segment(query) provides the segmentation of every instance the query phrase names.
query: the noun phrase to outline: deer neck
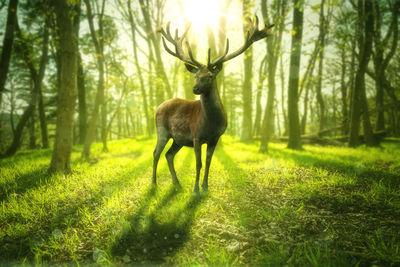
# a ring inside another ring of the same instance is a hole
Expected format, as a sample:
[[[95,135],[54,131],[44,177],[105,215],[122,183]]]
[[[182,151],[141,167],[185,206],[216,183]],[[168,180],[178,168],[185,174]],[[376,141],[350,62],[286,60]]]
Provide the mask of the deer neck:
[[[220,97],[217,87],[217,85],[216,81],[214,81],[212,87],[209,91],[208,94],[202,94],[200,98],[203,110],[203,116],[206,121],[213,122],[217,122],[215,123],[221,122],[226,123],[225,111],[224,110]]]

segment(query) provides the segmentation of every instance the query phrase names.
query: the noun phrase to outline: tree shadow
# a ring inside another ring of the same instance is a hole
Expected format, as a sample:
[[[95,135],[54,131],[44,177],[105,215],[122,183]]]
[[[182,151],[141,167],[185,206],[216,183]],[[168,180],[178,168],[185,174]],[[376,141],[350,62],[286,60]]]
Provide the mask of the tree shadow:
[[[375,166],[364,166],[358,157],[354,157],[350,155],[342,157],[337,157],[331,154],[328,158],[325,152],[305,151],[294,151],[287,149],[281,149],[271,148],[269,156],[272,158],[283,159],[291,159],[299,165],[299,166],[307,168],[320,168],[332,173],[341,173],[342,175],[355,177],[358,184],[363,186],[367,184],[371,181],[379,181],[385,184],[386,186],[398,188],[400,185],[400,175],[391,171],[387,168],[381,166],[377,169],[371,168]],[[376,164],[380,164],[378,161]]]
[[[207,196],[206,194],[196,195],[191,196],[183,205],[171,214],[168,213],[169,218],[160,218],[161,211],[170,205],[177,196],[182,192],[182,188],[171,185],[163,197],[152,206],[151,204],[155,196],[154,191],[154,187],[149,188],[140,201],[141,205],[137,211],[131,216],[128,219],[131,228],[117,240],[111,250],[114,256],[119,256],[130,255],[134,263],[155,264],[165,262],[166,258],[173,256],[184,243],[188,241],[190,237],[190,230],[193,223],[195,213],[197,209]],[[148,209],[152,211],[147,214],[145,214]]]
[[[12,181],[8,181],[0,184],[0,202],[6,200],[12,194],[23,194],[29,190],[55,181],[57,179],[52,178],[56,176],[47,175],[47,168],[42,167],[31,171],[15,177]]]
[[[67,198],[59,199],[52,203],[47,203],[40,209],[43,213],[41,219],[33,223],[29,219],[21,217],[18,212],[15,214],[11,213],[4,217],[0,224],[10,224],[19,225],[20,229],[18,235],[0,235],[0,266],[2,261],[25,259],[28,260],[33,260],[33,247],[40,246],[41,243],[52,242],[52,231],[57,228],[62,232],[65,230],[67,221],[73,227],[79,224],[83,215],[80,211],[84,209],[96,209],[103,203],[108,191],[104,188],[122,188],[132,180],[132,174],[135,173],[135,178],[140,179],[147,170],[146,166],[150,165],[150,158],[145,159],[129,172],[125,172],[106,182],[102,182],[94,189],[84,188],[85,192],[84,197],[80,193]],[[31,189],[36,187],[47,186],[55,182],[62,181],[61,176],[46,176],[45,181],[41,178],[40,174],[46,175],[47,168],[43,168],[18,178],[19,186],[13,192],[22,194]],[[80,256],[87,257],[91,255],[92,251],[83,251]],[[3,199],[10,195],[11,191],[6,194],[0,195]],[[51,258],[47,258],[43,255],[43,260],[51,260]],[[155,188],[149,193],[154,194]],[[24,226],[29,224],[29,228]]]
[[[4,182],[5,183],[0,182],[0,202],[8,199],[10,195],[15,194],[24,194],[31,189],[38,188],[42,186],[50,185],[60,180],[60,176],[51,174],[48,173],[48,166],[46,165],[25,173],[18,175],[10,181]],[[134,151],[130,153],[126,153],[118,155],[114,155],[113,158],[122,158],[130,156],[130,157],[139,158],[144,152],[140,150],[138,151]],[[75,158],[71,163],[73,167],[76,164],[82,160],[79,158]],[[141,164],[136,168],[143,169],[147,163],[145,164]],[[111,157],[112,156],[107,157],[101,159],[103,159]],[[45,155],[45,153],[42,154]]]
[[[238,197],[232,196],[228,201],[238,206],[239,218],[245,218],[242,224],[247,232],[260,236],[265,235],[270,241],[258,241],[257,248],[265,248],[266,252],[272,244],[280,243],[285,244],[285,248],[288,252],[281,255],[289,257],[295,247],[303,242],[317,242],[314,246],[329,245],[334,250],[342,250],[349,263],[354,259],[362,265],[368,265],[375,260],[385,265],[386,262],[371,257],[374,253],[369,254],[364,251],[371,252],[365,241],[373,233],[379,230],[389,236],[400,231],[399,216],[399,210],[390,203],[372,201],[366,198],[362,191],[366,189],[360,186],[366,174],[359,175],[357,184],[348,183],[319,186],[310,191],[305,191],[299,194],[288,194],[291,184],[286,185],[282,183],[265,185],[257,184],[257,177],[253,177],[245,170],[239,167],[237,162],[225,151],[221,149],[216,154],[217,158],[224,166],[230,177],[235,177],[232,183],[238,182],[236,189],[241,192]],[[311,155],[305,155],[301,152],[283,151],[278,150],[271,153],[273,158],[293,159],[305,168],[315,167],[320,159]],[[342,167],[343,175],[348,173],[345,167],[334,161],[322,160],[320,167],[333,171],[335,166]]]

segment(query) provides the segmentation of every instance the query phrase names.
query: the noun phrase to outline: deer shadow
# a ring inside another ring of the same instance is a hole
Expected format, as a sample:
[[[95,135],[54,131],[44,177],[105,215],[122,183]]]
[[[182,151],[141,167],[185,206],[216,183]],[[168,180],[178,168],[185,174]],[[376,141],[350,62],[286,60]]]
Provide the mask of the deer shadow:
[[[194,220],[196,210],[206,198],[207,194],[194,195],[187,199],[181,208],[173,212],[169,219],[160,221],[157,217],[159,213],[176,199],[178,195],[183,193],[183,189],[177,186],[171,185],[161,199],[152,207],[152,203],[156,195],[156,186],[151,186],[144,195],[140,201],[141,205],[135,213],[127,218],[131,229],[118,238],[111,250],[112,254],[115,256],[131,255],[133,263],[155,264],[165,262],[166,258],[174,255],[190,238],[190,230]],[[152,210],[147,214],[145,213],[150,209]]]

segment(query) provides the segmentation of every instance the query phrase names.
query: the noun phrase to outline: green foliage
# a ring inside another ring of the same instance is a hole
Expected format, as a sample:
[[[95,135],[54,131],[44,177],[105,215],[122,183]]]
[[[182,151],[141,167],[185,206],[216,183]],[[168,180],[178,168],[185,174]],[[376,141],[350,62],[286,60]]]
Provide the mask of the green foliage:
[[[113,141],[109,143],[110,153],[102,153],[100,144],[94,144],[93,155],[98,161],[89,163],[79,161],[81,147],[75,147],[72,157],[73,174],[48,176],[46,172],[50,160],[51,150],[21,151],[14,157],[0,161],[0,264],[12,262],[44,263],[115,264],[130,264],[134,263],[227,266],[233,265],[292,266],[321,266],[400,265],[399,251],[400,213],[400,147],[394,142],[384,144],[382,148],[362,148],[356,149],[328,147],[306,146],[304,151],[286,150],[284,144],[270,144],[270,154],[258,154],[258,145],[239,143],[225,136],[215,153],[210,173],[210,192],[196,196],[192,194],[195,172],[193,149],[185,148],[175,157],[176,169],[182,188],[173,187],[165,159],[160,160],[157,188],[151,185],[153,139]]]

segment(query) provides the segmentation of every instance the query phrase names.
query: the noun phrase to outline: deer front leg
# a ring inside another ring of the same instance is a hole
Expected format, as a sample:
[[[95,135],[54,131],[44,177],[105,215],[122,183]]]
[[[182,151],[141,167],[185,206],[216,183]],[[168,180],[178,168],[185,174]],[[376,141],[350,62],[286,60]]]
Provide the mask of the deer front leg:
[[[194,193],[198,194],[199,192],[199,181],[200,173],[202,165],[201,158],[201,145],[199,141],[200,140],[195,139],[194,142],[194,146],[196,161],[196,179],[194,189]]]
[[[204,191],[208,191],[208,178],[209,170],[211,162],[212,157],[215,149],[216,145],[213,144],[213,145],[208,144],[207,146],[206,163],[204,177],[202,185],[202,187]]]

